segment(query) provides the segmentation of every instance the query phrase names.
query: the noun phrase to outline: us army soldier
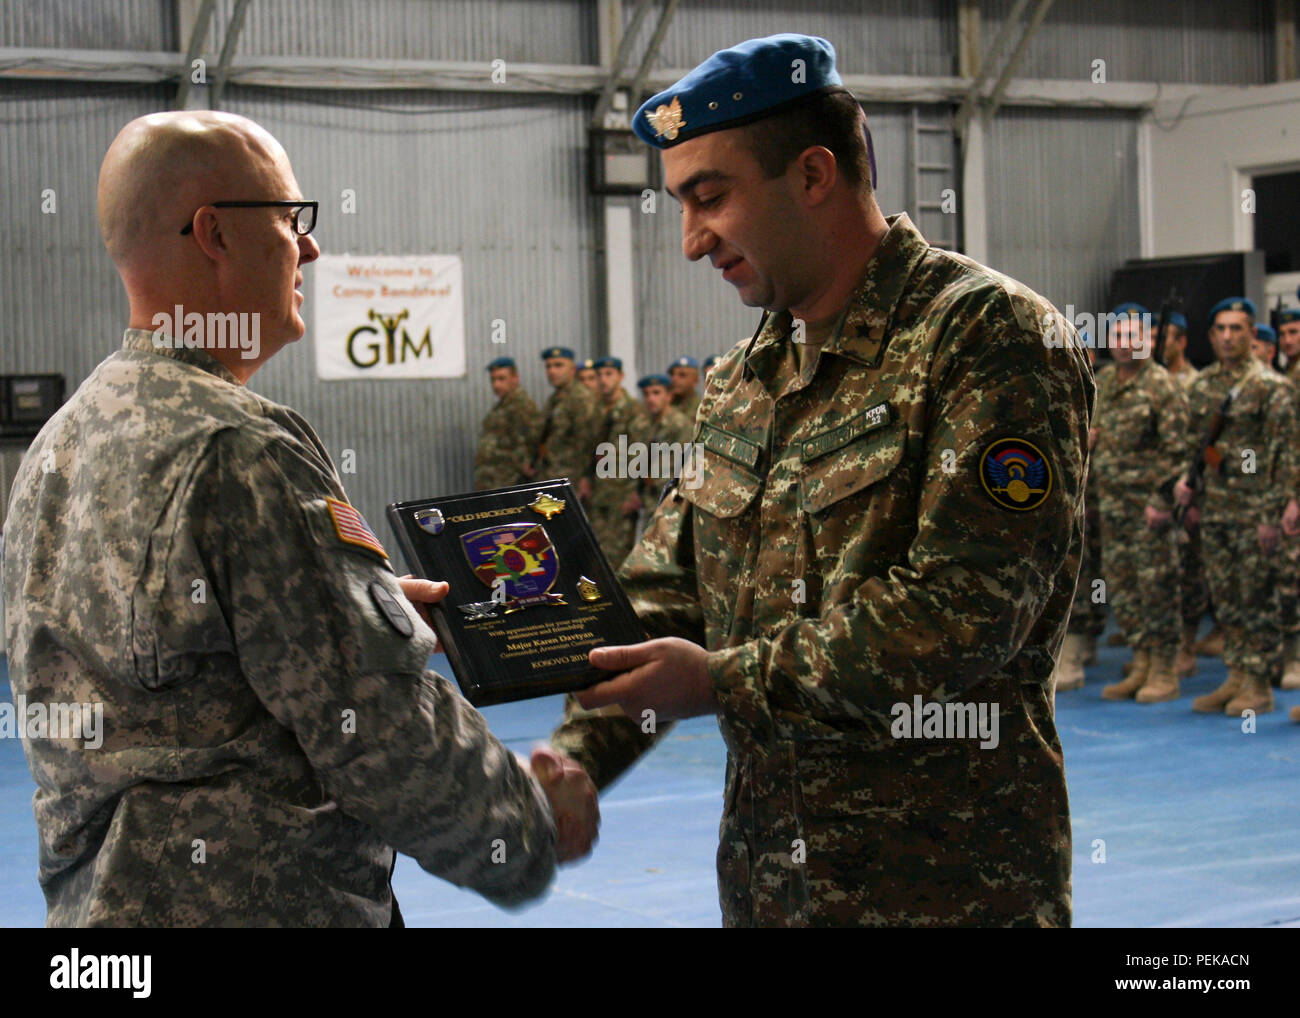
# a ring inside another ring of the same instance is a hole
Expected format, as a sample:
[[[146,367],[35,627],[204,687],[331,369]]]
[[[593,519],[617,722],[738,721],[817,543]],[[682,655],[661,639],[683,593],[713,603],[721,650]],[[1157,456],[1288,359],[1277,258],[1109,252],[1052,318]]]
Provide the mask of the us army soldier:
[[[130,320],[122,348],[103,361],[36,438],[15,479],[8,515],[4,566],[10,675],[15,692],[31,701],[103,705],[102,745],[92,747],[73,739],[27,740],[24,746],[34,778],[40,880],[51,926],[400,926],[388,879],[397,849],[430,871],[501,904],[516,905],[544,892],[557,861],[585,851],[594,835],[594,788],[556,753],[534,757],[535,773],[551,772],[544,791],[446,680],[424,668],[436,640],[408,597],[439,601],[447,585],[396,578],[382,545],[348,500],[321,442],[302,417],[247,390],[244,383],[268,358],[303,335],[301,267],[320,255],[311,233],[318,203],[302,199],[285,151],[263,128],[241,117],[205,110],[150,115],[129,123],[111,145],[100,172],[98,198],[101,231],[130,298]],[[259,315],[260,346],[227,348],[225,331],[203,332],[204,315]],[[189,309],[184,325],[170,319],[176,306]]]
[[[528,479],[524,468],[533,460],[541,429],[541,416],[533,400],[521,387],[516,364],[512,357],[499,357],[489,363],[488,369],[491,387],[498,400],[483,420],[475,465],[475,488],[481,490],[508,486],[523,483]]]

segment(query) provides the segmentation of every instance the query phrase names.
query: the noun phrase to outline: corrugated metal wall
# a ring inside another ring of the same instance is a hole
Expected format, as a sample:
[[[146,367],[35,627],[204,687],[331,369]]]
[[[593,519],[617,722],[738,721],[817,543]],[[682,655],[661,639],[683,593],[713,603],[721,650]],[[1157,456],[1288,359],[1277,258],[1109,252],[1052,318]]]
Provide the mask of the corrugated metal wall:
[[[1072,302],[1078,311],[1105,311],[1110,271],[1140,252],[1137,194],[1137,121],[1135,115],[1110,111],[1073,111],[1002,109],[992,123],[986,143],[989,264],[1040,292],[1063,310]]]
[[[540,400],[548,391],[536,352],[554,342],[597,353],[603,326],[599,206],[586,192],[584,154],[591,99],[428,93],[313,93],[235,88],[225,106],[264,122],[286,144],[305,192],[323,201],[318,237],[327,253],[457,253],[464,259],[469,367],[467,379],[404,383],[318,382],[309,337],[255,376],[253,388],[302,410],[336,456],[353,449],[358,473],[344,478],[359,507],[374,519],[389,500],[468,486],[478,421],[491,403],[482,366],[503,350],[488,341],[491,320],[506,319],[509,352],[520,358],[525,386]],[[118,127],[134,116],[171,105],[170,88],[0,82],[0,167],[6,183],[0,294],[6,313],[0,371],[63,371],[73,388],[118,341],[126,304],[94,226],[94,186],[99,160]],[[1110,269],[1137,252],[1135,125],[1129,114],[1002,109],[987,145],[991,262],[1063,305],[1100,306]],[[595,10],[589,0],[377,0],[373,2],[252,0],[237,53],[334,57],[596,63]],[[1271,9],[1266,2],[1158,4],[1058,0],[1019,70],[1023,76],[1087,78],[1092,54],[1107,60],[1108,78],[1247,83],[1269,80]],[[656,65],[682,68],[746,37],[793,30],[823,34],[835,42],[846,73],[955,74],[954,0],[825,0],[686,0],[668,34]],[[708,268],[682,258],[677,207],[662,194],[656,214],[634,216],[635,275],[641,368],[657,369],[682,352],[707,355],[750,333],[757,318]],[[110,4],[11,0],[0,5],[0,45],[172,51],[180,46],[172,0],[131,0]],[[909,108],[868,108],[879,165],[881,206],[891,213],[908,201]],[[207,50],[218,49],[234,0],[220,0]],[[985,45],[1010,0],[985,0]],[[41,194],[48,187],[57,193],[58,213],[40,214]],[[342,189],[356,190],[357,214],[340,214]]]

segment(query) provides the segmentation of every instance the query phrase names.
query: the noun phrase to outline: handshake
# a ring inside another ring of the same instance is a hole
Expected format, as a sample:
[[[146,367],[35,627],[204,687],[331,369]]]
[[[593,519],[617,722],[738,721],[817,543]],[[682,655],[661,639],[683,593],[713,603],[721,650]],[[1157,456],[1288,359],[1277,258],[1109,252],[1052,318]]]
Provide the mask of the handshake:
[[[563,863],[575,861],[588,855],[597,839],[600,820],[597,790],[582,766],[567,756],[547,746],[539,746],[533,750],[530,761],[520,761],[538,782],[548,798],[557,828],[556,861]]]

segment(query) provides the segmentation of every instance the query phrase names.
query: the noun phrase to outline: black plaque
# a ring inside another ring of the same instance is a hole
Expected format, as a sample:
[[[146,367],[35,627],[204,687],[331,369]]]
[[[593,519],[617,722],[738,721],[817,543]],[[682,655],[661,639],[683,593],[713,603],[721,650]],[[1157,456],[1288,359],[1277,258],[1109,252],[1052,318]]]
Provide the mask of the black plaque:
[[[583,689],[611,675],[590,665],[586,656],[594,646],[638,643],[647,637],[600,549],[582,507],[566,478],[512,487],[389,505],[387,514],[412,573],[423,578],[448,581],[451,591],[431,612],[441,644],[464,696],[477,707]]]

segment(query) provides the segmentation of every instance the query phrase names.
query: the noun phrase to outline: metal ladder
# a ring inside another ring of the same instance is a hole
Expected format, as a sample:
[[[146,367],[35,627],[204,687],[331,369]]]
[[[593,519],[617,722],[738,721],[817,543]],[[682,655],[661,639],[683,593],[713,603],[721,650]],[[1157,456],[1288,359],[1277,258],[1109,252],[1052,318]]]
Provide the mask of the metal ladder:
[[[958,188],[955,154],[955,141],[951,113],[947,108],[911,106],[908,150],[909,176],[909,190],[906,206],[914,223],[931,245],[957,251],[960,216],[955,212],[943,212],[942,191],[950,187],[955,194]]]

